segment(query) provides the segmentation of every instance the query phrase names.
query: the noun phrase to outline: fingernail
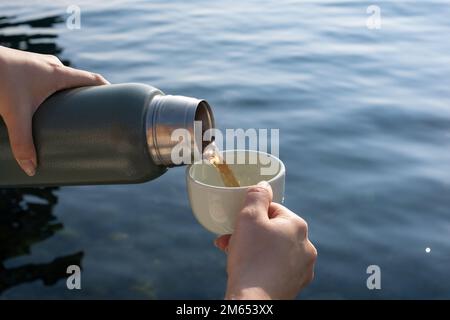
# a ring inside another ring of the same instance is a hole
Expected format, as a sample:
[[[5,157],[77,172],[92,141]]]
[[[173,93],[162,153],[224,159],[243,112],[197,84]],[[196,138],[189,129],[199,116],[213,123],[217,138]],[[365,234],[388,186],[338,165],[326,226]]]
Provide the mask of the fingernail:
[[[220,249],[219,244],[218,246],[218,241],[216,238],[214,241],[215,248],[216,247]]]
[[[229,247],[228,246],[224,248],[224,251],[227,255],[229,251]]]
[[[36,167],[33,161],[31,160],[18,160],[18,162],[21,168],[25,171],[28,176],[34,176],[36,171]]]
[[[264,181],[261,181],[256,185],[264,188],[269,188],[270,186],[270,184],[266,181],[262,180]]]

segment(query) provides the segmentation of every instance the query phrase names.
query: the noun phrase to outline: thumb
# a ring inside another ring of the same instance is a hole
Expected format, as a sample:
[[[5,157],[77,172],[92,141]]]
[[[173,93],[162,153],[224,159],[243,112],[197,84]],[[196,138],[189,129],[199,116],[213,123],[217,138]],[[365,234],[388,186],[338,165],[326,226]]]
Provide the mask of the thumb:
[[[255,186],[250,187],[247,191],[247,194],[245,199],[244,206],[239,215],[240,217],[244,217],[256,219],[268,219],[268,211],[273,195],[271,187],[269,183],[265,181],[261,181]]]
[[[36,170],[37,162],[35,148],[33,143],[32,130],[32,115],[28,114],[23,116],[4,119],[7,127],[10,142],[13,154],[19,165],[26,174],[30,176],[34,176]]]
[[[111,84],[104,78],[99,74],[93,73],[86,71],[64,66],[58,68],[58,77],[56,77],[57,84],[57,88],[61,90],[62,89],[85,86],[93,86]]]

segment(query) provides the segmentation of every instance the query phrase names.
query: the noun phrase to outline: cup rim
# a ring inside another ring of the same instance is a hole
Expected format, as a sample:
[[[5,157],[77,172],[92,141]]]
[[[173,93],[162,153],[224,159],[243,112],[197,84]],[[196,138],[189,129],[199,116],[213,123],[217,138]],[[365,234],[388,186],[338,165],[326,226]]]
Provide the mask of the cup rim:
[[[198,164],[204,160],[201,160],[189,165],[186,169],[186,174],[189,180],[196,184],[206,187],[226,191],[245,190],[252,186],[231,187],[216,186],[204,183],[193,178],[191,174],[191,169],[193,165]],[[274,177],[269,180],[266,180],[269,184],[283,176],[285,173],[285,166],[283,162],[277,157],[273,155],[266,152],[256,150],[236,149],[230,150],[224,150],[220,152],[222,154],[226,152],[250,152],[254,153],[263,154],[273,158],[280,164],[280,168],[278,173]]]

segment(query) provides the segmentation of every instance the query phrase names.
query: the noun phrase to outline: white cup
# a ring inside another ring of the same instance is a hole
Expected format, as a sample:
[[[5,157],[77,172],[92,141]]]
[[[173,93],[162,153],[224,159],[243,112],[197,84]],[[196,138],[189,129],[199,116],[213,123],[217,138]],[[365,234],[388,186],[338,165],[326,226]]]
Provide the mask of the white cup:
[[[216,234],[230,234],[234,231],[235,217],[243,207],[248,187],[254,185],[263,180],[267,181],[271,185],[273,193],[273,202],[281,203],[284,201],[285,167],[281,160],[274,156],[263,152],[248,150],[231,150],[222,152],[222,155],[234,174],[241,186],[239,187],[225,187],[216,168],[209,164],[202,161],[197,162],[189,166],[186,170],[186,179],[189,198],[192,210],[197,220],[208,230]]]

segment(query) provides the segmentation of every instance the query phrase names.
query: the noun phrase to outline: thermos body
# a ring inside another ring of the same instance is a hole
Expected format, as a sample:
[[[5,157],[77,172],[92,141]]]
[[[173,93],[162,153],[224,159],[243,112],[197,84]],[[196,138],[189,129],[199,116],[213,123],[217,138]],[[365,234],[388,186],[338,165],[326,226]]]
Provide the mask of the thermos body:
[[[192,130],[195,120],[201,120],[205,130],[214,126],[214,119],[210,108],[206,101],[180,96],[164,96],[161,91],[153,87],[141,84],[121,84],[78,88],[58,92],[47,99],[37,110],[33,119],[33,135],[37,153],[38,165],[35,176],[29,177],[20,168],[14,158],[10,146],[6,126],[0,118],[0,187],[76,185],[138,183],[148,181],[160,176],[172,165],[170,161],[170,133],[177,128]]]

